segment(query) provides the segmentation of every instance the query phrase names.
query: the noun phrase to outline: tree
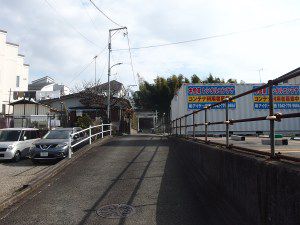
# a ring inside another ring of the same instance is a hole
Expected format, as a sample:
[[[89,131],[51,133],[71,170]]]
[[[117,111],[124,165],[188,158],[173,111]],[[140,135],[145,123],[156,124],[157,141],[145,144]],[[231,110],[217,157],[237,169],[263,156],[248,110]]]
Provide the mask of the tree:
[[[191,82],[194,83],[201,83],[201,79],[195,74],[193,74],[191,78]]]
[[[185,77],[184,79],[184,83],[190,83],[189,79]]]
[[[228,79],[226,83],[237,83],[237,80],[235,79],[229,78],[231,79]]]
[[[141,109],[154,111],[157,110],[161,116],[164,112],[168,117],[169,115],[171,102],[178,89],[182,86],[182,84],[188,80],[181,74],[177,75],[172,75],[166,79],[162,77],[158,76],[154,79],[154,83],[150,83],[145,81],[139,86],[139,91],[136,91],[133,95],[136,107]],[[224,79],[218,77],[214,77],[211,73],[202,83],[225,83]],[[195,73],[191,78],[192,83],[200,83],[201,81],[199,77]],[[235,81],[234,79],[230,79],[226,82],[231,82]]]
[[[84,129],[88,128],[92,123],[92,121],[90,117],[86,114],[85,114],[82,116],[78,117],[77,121],[76,122],[76,126],[80,127]]]
[[[225,83],[224,79],[220,79],[219,77],[215,77],[210,73],[208,77],[202,82],[205,83]]]

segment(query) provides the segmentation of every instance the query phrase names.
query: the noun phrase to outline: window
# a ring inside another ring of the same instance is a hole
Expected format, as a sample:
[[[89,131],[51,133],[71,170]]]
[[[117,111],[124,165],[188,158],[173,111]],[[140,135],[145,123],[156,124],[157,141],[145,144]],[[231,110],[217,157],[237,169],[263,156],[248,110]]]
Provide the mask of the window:
[[[16,87],[20,87],[20,76],[17,76],[16,79]]]
[[[0,140],[1,142],[18,141],[19,139],[19,135],[20,137],[21,130],[1,130],[0,133]]]
[[[38,138],[37,131],[36,130],[32,130],[31,133],[31,139],[37,139]]]

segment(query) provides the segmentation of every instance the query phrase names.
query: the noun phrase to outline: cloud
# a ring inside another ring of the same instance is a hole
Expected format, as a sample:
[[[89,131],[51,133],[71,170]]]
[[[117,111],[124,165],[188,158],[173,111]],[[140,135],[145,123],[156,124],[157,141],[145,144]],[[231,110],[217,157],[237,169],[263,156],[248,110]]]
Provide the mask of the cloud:
[[[133,0],[95,0],[96,4],[113,19],[119,23],[128,27],[131,46],[134,47],[172,42],[191,39],[253,28],[273,23],[278,25],[269,28],[220,38],[206,40],[186,44],[139,50],[133,50],[134,71],[150,81],[158,75],[166,76],[182,73],[188,77],[195,73],[204,78],[210,73],[226,79],[233,78],[250,82],[259,82],[259,76],[258,69],[264,68],[261,79],[265,82],[291,70],[299,66],[297,54],[300,50],[299,40],[300,36],[300,20],[284,24],[278,23],[298,17],[299,2],[295,0],[279,1],[268,0],[264,1],[252,0],[245,1],[197,0],[164,0],[141,1]],[[53,76],[57,81],[73,86],[85,80],[94,80],[94,68],[92,64],[81,74],[77,77],[78,72],[86,65],[107,45],[108,30],[116,26],[104,17],[86,0],[73,1],[69,0],[46,0],[53,6],[54,10],[44,1],[29,0],[25,1],[12,0],[10,1],[0,0],[0,29],[8,30],[8,40],[19,43],[21,52],[26,55],[26,62],[30,64],[30,74],[31,80],[45,75]],[[122,66],[115,67],[113,73],[118,73],[117,78],[128,85],[135,83],[131,69],[128,51],[117,51],[113,53],[112,63],[123,62]],[[106,82],[107,64],[107,50],[97,58],[97,76],[101,78],[102,82]],[[127,48],[127,41],[121,33],[114,36],[112,45],[114,49]],[[96,44],[89,43],[84,37]]]

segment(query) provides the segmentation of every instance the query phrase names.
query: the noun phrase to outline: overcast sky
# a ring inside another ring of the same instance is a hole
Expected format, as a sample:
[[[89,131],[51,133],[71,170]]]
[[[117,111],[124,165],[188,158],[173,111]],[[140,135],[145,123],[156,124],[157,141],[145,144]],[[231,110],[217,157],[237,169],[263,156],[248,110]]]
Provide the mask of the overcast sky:
[[[139,73],[146,81],[151,81],[158,75],[166,77],[172,74],[182,74],[188,77],[195,73],[203,79],[210,73],[225,79],[232,78],[252,83],[259,82],[259,69],[264,68],[261,73],[263,82],[272,79],[300,66],[299,62],[300,42],[300,0],[183,0],[94,0],[101,10],[118,23],[128,28],[131,47],[136,47],[180,41],[217,35],[240,31],[247,31],[238,34],[204,40],[185,44],[137,50],[132,50],[133,55],[134,73]],[[108,30],[117,27],[96,10],[89,0],[47,0],[53,8],[49,6],[45,0],[0,0],[0,29],[8,31],[7,41],[18,43],[20,47],[20,53],[26,55],[26,63],[30,63],[30,80],[48,75],[71,87],[84,81],[92,81],[94,77],[94,66],[93,62],[81,75],[76,76],[107,44]],[[112,63],[123,62],[121,66],[113,67],[112,78],[120,81],[127,85],[131,85],[137,83],[137,78],[133,76],[130,65],[129,51],[114,51],[112,57]],[[97,59],[97,78],[103,82],[107,81],[107,58],[108,52],[106,49]],[[127,39],[120,33],[115,35],[112,41],[112,49],[127,48]],[[252,29],[264,26],[274,24],[266,29]]]

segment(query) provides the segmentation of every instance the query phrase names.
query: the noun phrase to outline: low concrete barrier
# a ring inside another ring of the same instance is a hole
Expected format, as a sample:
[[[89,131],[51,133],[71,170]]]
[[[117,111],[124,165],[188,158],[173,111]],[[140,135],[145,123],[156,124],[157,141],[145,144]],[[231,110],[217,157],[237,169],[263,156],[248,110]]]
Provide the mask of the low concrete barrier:
[[[266,225],[300,225],[300,166],[296,164],[271,160],[263,156],[253,155],[223,148],[222,147],[206,145],[190,140],[182,139],[174,137],[170,137],[170,149],[175,152],[179,160],[183,165],[192,183],[196,187],[198,191],[204,193],[213,199],[220,198],[224,199],[231,204],[249,224]]]

